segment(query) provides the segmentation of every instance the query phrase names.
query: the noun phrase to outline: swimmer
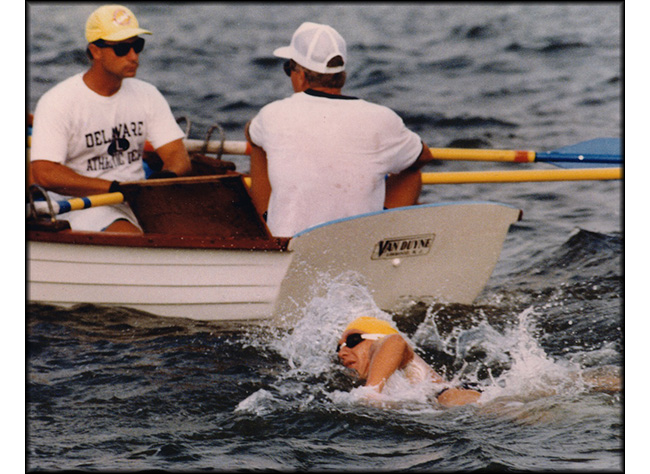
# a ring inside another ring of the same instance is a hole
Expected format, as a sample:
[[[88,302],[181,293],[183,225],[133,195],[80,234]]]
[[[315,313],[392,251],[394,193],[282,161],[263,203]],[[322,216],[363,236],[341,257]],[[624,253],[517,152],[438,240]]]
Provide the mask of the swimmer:
[[[423,381],[428,378],[433,382],[439,384],[448,383],[420,357],[414,351],[406,341],[391,324],[373,317],[362,316],[350,323],[344,331],[340,339],[336,350],[339,358],[345,367],[356,371],[360,379],[365,380],[365,386],[374,388],[378,393],[382,391],[389,377],[398,370],[403,372],[407,379],[415,384]],[[459,406],[477,402],[481,395],[479,391],[449,386],[443,389],[436,397],[438,402],[444,406]]]

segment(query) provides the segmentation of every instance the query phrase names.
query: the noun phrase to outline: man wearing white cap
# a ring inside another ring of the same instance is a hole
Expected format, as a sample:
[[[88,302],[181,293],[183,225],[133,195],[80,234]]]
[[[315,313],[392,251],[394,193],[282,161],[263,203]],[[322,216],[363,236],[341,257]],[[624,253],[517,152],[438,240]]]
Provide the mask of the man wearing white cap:
[[[79,73],[57,85],[42,96],[35,109],[30,157],[32,174],[35,183],[52,192],[55,199],[106,193],[120,190],[119,182],[145,179],[142,159],[145,141],[149,141],[163,161],[164,165],[160,178],[187,174],[191,168],[188,154],[183,143],[184,134],[174,118],[167,102],[154,86],[135,78],[140,54],[146,41],[138,35],[152,33],[140,27],[135,16],[128,8],[118,5],[105,5],[94,11],[86,22],[87,53],[93,64],[85,73]],[[126,202],[112,206],[104,206],[71,212],[65,216],[74,230],[125,232],[142,232],[135,216]]]
[[[416,204],[421,188],[420,168],[434,158],[427,145],[414,133],[406,128],[401,118],[389,108],[340,94],[346,78],[345,68],[347,59],[346,44],[338,32],[328,25],[305,22],[294,32],[290,46],[275,49],[274,55],[288,59],[284,70],[290,78],[294,92],[292,96],[267,105],[247,124],[246,135],[252,147],[251,160],[251,195],[259,212],[267,212],[267,223],[272,234],[278,236],[291,236],[309,227],[332,220],[380,210],[386,206]],[[397,185],[391,190],[386,187],[386,175]]]

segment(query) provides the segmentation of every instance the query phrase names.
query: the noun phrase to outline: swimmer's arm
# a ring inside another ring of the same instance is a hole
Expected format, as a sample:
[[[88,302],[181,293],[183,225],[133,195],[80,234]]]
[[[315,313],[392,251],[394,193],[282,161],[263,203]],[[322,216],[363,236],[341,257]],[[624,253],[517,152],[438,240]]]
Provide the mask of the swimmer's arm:
[[[371,349],[371,358],[366,385],[374,388],[380,393],[387,380],[395,371],[404,366],[413,358],[413,351],[403,338],[398,334],[392,334],[375,343],[375,348]]]
[[[441,393],[437,398],[439,403],[444,406],[459,406],[477,402],[481,395],[481,393],[472,389],[456,388],[448,388]]]

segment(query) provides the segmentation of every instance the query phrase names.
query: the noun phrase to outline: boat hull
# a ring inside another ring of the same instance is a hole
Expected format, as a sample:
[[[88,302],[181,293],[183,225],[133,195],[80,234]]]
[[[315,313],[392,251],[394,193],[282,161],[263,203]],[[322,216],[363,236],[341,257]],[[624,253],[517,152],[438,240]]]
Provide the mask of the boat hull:
[[[96,245],[30,241],[28,245],[28,267],[29,283],[28,294],[30,300],[65,306],[81,303],[127,307],[159,315],[204,320],[254,320],[267,318],[272,314],[282,280],[290,263],[292,254],[278,250],[255,250],[212,248],[153,248],[118,245]]]
[[[203,320],[254,321],[275,318],[279,321],[291,321],[326,285],[324,279],[354,272],[368,289],[381,309],[390,311],[411,300],[434,300],[447,303],[471,303],[483,289],[496,264],[509,227],[520,218],[520,210],[501,204],[484,202],[416,206],[389,210],[332,222],[308,230],[289,239],[257,238],[214,239],[210,237],[157,235],[132,236],[85,232],[29,232],[28,237],[28,297],[30,301],[66,306],[82,303],[127,307],[159,315]]]
[[[431,204],[395,209],[339,221],[315,228],[294,237],[287,246],[295,255],[281,288],[279,299],[280,311],[284,313],[300,311],[310,299],[321,294],[324,280],[344,273],[357,274],[360,282],[369,289],[377,305],[383,309],[392,310],[414,301],[471,304],[484,288],[494,269],[510,226],[521,218],[521,210],[503,204],[484,202],[468,202],[453,204]]]

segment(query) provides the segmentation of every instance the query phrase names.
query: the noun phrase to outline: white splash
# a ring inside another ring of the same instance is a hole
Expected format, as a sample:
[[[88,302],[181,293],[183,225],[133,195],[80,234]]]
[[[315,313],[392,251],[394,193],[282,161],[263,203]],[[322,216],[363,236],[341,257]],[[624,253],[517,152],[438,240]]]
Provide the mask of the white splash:
[[[250,413],[260,417],[273,411],[272,407],[275,401],[274,396],[268,391],[264,389],[260,389],[249,396],[240,402],[235,409],[235,412],[241,412]]]
[[[362,405],[403,410],[437,411],[441,409],[434,398],[442,387],[429,381],[414,385],[397,373],[390,378],[382,393],[363,386],[344,390],[327,388],[334,375],[348,372],[337,360],[334,349],[339,336],[350,321],[358,316],[367,315],[390,321],[391,317],[376,306],[371,295],[356,276],[350,273],[321,281],[326,291],[310,301],[302,317],[290,332],[280,334],[266,343],[287,360],[287,370],[279,374],[276,380],[271,386],[258,390],[238,405],[236,410],[261,415],[282,407],[300,410],[307,409],[315,400],[340,406]],[[589,389],[590,385],[583,380],[582,365],[576,361],[550,358],[534,337],[534,320],[539,316],[531,306],[519,314],[516,323],[500,331],[483,321],[468,329],[456,328],[445,338],[440,337],[435,322],[435,314],[430,313],[409,341],[418,352],[421,346],[455,356],[457,364],[464,366],[453,375],[452,383],[473,382],[478,384],[483,392],[478,405],[486,407],[512,407],[555,395],[575,395]],[[504,370],[497,376],[478,380],[476,365],[464,363],[466,356],[475,349],[486,355],[481,361],[484,367],[499,367]]]
[[[531,306],[519,315],[518,325],[513,329],[505,331],[502,335],[495,331],[490,334],[490,338],[485,345],[489,351],[496,351],[500,354],[507,354],[510,359],[510,368],[502,373],[492,384],[486,387],[480,401],[485,403],[497,397],[510,396],[516,396],[523,399],[552,395],[566,390],[572,379],[571,374],[579,368],[563,361],[551,360],[531,334],[531,324],[529,318],[535,313]]]
[[[366,287],[362,285],[357,275],[351,272],[323,282],[326,287],[325,295],[313,298],[305,309],[303,316],[295,325],[292,331],[273,345],[274,349],[287,359],[290,371],[316,375],[331,371],[336,343],[345,326],[352,320],[359,316],[364,315],[374,316],[386,320],[391,320],[389,316],[381,311],[376,305]]]

